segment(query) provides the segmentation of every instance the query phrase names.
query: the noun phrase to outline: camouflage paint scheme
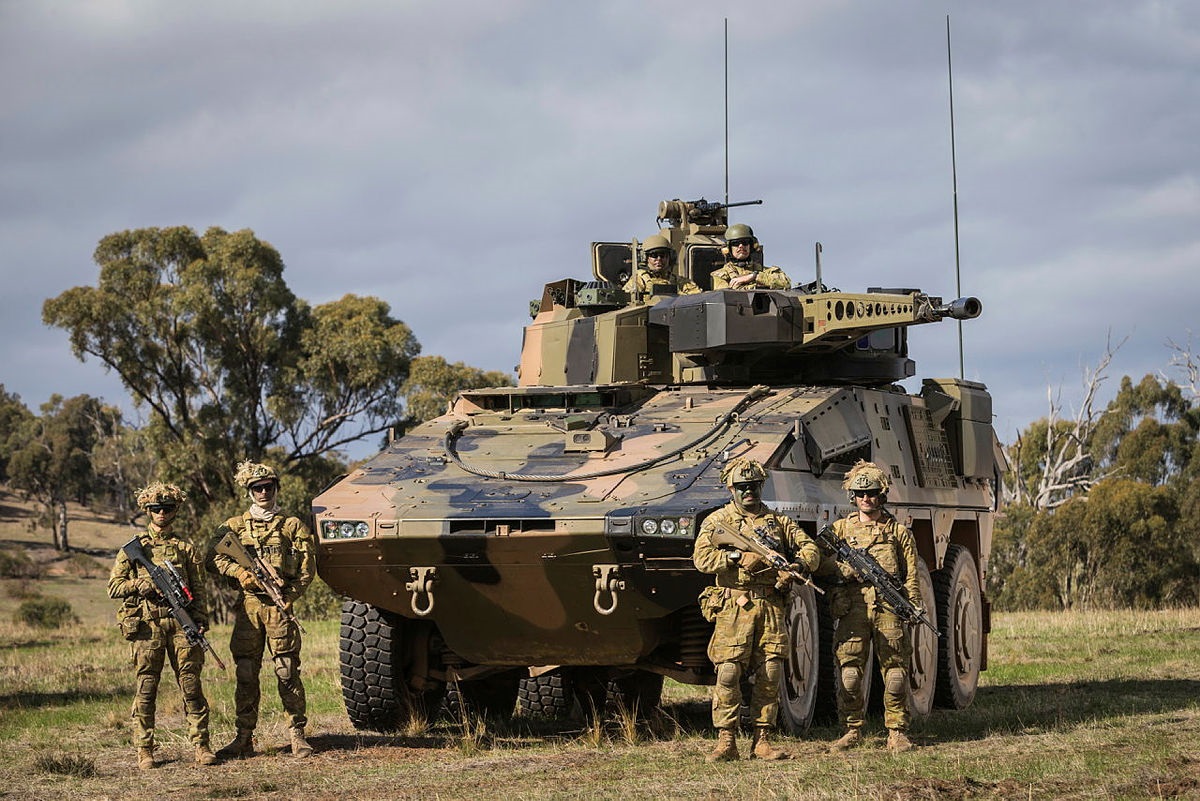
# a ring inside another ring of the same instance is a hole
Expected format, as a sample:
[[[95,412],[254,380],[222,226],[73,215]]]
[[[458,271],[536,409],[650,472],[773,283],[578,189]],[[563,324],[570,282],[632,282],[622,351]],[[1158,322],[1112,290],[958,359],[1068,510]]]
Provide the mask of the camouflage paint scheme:
[[[966,298],[949,305],[910,288],[863,293],[725,290],[657,298],[631,306],[605,264],[633,264],[639,249],[635,240],[622,258],[605,260],[602,242],[593,246],[595,284],[566,280],[547,285],[524,337],[518,387],[462,392],[448,414],[417,427],[313,500],[320,575],[332,588],[385,617],[398,642],[367,646],[369,660],[398,665],[382,679],[415,691],[516,667],[533,674],[561,665],[643,670],[693,684],[712,684],[714,668],[704,652],[713,627],[700,617],[696,597],[713,579],[695,570],[690,558],[700,520],[729,500],[717,474],[727,459],[746,455],[768,466],[763,501],[810,532],[854,510],[839,484],[850,465],[864,457],[891,469],[890,510],[913,531],[922,559],[935,572],[953,544],[968,551],[975,567],[937,583],[947,597],[936,605],[963,619],[940,624],[950,645],[940,651],[933,635],[914,634],[914,695],[933,690],[934,674],[953,665],[962,707],[971,701],[978,672],[986,666],[987,603],[983,593],[996,499],[998,444],[991,426],[991,399],[982,384],[954,379],[926,380],[919,394],[908,394],[894,383],[915,373],[907,352],[906,326],[979,314],[979,301]],[[723,264],[716,238],[726,225],[724,208],[697,213],[697,202],[666,201],[659,207],[676,254],[675,271],[706,287],[694,266]],[[795,658],[789,661],[794,722],[807,726],[819,670],[816,597],[810,590],[793,601]],[[343,627],[343,676],[362,673],[361,647],[349,656]],[[933,696],[916,701],[927,712]]]

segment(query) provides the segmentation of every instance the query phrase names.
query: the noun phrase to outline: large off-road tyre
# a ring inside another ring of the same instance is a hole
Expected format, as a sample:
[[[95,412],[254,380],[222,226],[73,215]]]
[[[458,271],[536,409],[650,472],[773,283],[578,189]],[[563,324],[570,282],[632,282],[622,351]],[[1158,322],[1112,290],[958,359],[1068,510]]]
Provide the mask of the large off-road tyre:
[[[939,639],[928,627],[919,624],[911,628],[913,650],[909,666],[910,708],[914,717],[923,717],[929,715],[933,708],[937,683]],[[930,572],[923,559],[918,558],[918,572],[922,597],[921,604],[934,627],[939,626],[935,590]]]
[[[820,648],[820,626],[817,595],[811,586],[803,585],[789,593],[786,608],[786,618],[790,644],[788,656],[784,661],[780,691],[779,716],[781,728],[793,735],[801,733],[811,725],[817,705],[820,683],[821,662],[831,660],[831,654],[822,654]]]
[[[556,720],[567,719],[570,715],[575,704],[574,673],[569,669],[558,669],[533,677],[526,676],[520,679],[518,690],[518,708],[523,715],[533,718]]]
[[[343,696],[348,716],[355,728],[383,732],[394,731],[404,727],[415,717],[427,717],[429,710],[430,694],[410,691],[404,673],[413,649],[428,648],[428,632],[418,625],[402,617],[362,602],[348,600],[343,603],[339,644],[339,654]]]
[[[935,697],[936,706],[962,710],[971,704],[977,689],[983,654],[982,594],[975,560],[966,548],[952,543],[947,550],[943,566],[933,576],[938,622],[943,635],[939,652]]]
[[[830,723],[837,720],[837,691],[838,673],[834,650],[834,638],[835,622],[829,607],[828,593],[817,596],[818,628],[818,641],[817,690],[814,707],[813,722],[819,724]]]
[[[461,723],[473,717],[483,717],[507,720],[513,715],[523,671],[512,670],[475,679],[447,683],[443,710],[451,720]]]

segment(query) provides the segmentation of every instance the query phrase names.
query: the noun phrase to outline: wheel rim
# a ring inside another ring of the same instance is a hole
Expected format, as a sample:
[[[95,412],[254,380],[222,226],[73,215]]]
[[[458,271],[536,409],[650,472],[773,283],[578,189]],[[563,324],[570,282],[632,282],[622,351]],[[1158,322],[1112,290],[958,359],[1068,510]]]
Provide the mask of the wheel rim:
[[[922,716],[929,714],[933,707],[937,672],[938,638],[926,627],[918,624],[911,629],[913,647],[909,676],[913,713]],[[923,605],[934,626],[938,626],[934,588],[928,569],[922,560],[919,566],[920,582]]]
[[[954,661],[955,667],[960,676],[968,676],[977,673],[979,657],[978,645],[981,641],[981,613],[977,599],[979,595],[973,574],[964,570],[960,575],[955,587],[953,609]]]

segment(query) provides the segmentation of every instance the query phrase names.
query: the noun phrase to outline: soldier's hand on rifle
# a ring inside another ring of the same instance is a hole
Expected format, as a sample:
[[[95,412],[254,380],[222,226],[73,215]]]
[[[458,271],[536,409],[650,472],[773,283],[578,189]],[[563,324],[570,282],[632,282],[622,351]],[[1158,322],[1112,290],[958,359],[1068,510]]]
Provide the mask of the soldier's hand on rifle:
[[[238,577],[239,582],[242,588],[247,591],[253,591],[257,590],[261,587],[253,573],[245,569]]]
[[[158,597],[159,593],[153,582],[147,578],[141,578],[136,580],[135,585],[138,595],[144,598],[150,599]]]
[[[754,551],[746,551],[742,553],[740,561],[741,566],[747,571],[753,573],[757,572],[766,564],[766,560]]]
[[[837,564],[840,575],[845,579],[854,580],[860,579],[858,575],[853,568],[848,563],[839,561]]]

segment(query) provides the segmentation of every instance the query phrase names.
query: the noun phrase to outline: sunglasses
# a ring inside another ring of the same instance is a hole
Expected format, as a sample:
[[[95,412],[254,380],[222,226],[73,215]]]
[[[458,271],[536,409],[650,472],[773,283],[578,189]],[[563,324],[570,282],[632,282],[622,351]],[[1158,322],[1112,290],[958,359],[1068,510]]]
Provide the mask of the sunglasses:
[[[266,482],[264,483],[256,484],[249,487],[250,492],[264,492],[276,490],[276,485],[272,482]]]
[[[742,240],[736,240],[729,243],[730,247],[751,247],[754,240],[744,239]]]
[[[877,497],[882,493],[878,490],[854,490],[853,493],[855,497],[865,497],[872,498]]]
[[[647,252],[647,258],[667,258],[670,251],[660,250],[658,251]]]
[[[761,487],[761,482],[739,482],[732,485],[735,490],[739,492],[756,491]]]
[[[146,508],[149,512],[164,513],[170,513],[175,512],[178,507],[174,504],[149,504]]]

